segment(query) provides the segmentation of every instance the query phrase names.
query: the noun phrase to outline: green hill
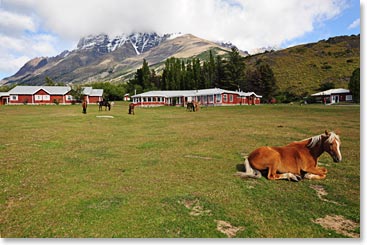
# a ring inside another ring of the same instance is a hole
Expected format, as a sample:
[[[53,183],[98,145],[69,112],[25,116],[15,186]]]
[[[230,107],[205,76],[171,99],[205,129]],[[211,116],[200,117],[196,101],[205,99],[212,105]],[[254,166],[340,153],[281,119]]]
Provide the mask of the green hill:
[[[319,87],[325,83],[332,83],[337,87],[348,88],[349,79],[353,71],[360,66],[360,36],[353,35],[351,36],[342,36],[330,38],[327,40],[322,40],[316,43],[301,45],[277,51],[272,51],[246,57],[245,62],[248,69],[254,66],[259,59],[267,62],[273,70],[275,75],[280,92],[290,92],[299,95],[307,95],[319,91]]]

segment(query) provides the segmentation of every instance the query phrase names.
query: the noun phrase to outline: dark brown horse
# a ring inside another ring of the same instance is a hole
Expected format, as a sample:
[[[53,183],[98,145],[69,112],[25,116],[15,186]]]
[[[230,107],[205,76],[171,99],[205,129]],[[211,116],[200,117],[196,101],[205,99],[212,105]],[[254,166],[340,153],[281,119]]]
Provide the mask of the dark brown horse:
[[[83,112],[85,115],[87,112],[87,102],[84,100],[82,104]]]
[[[99,104],[99,111],[103,111],[102,110],[103,105],[105,107],[105,111],[106,111],[108,107],[109,112],[111,109],[111,105],[108,101],[104,100],[102,101],[100,101]]]
[[[128,114],[132,114],[135,115],[134,108],[134,104],[132,103],[130,103],[129,106]]]
[[[272,147],[264,146],[255,150],[246,158],[244,164],[247,172],[238,172],[234,175],[240,176],[242,178],[261,178],[261,171],[266,170],[268,171],[267,178],[271,180],[281,179],[285,179],[297,181],[303,178],[310,179],[323,179],[326,177],[327,169],[323,167],[317,167],[318,159],[324,151],[326,152],[332,157],[334,162],[340,162],[342,159],[340,148],[341,142],[339,136],[333,132],[324,131],[325,133],[298,142],[294,142],[282,147]]]
[[[190,112],[195,111],[195,107],[193,102],[188,102],[187,105],[187,110],[190,111]]]

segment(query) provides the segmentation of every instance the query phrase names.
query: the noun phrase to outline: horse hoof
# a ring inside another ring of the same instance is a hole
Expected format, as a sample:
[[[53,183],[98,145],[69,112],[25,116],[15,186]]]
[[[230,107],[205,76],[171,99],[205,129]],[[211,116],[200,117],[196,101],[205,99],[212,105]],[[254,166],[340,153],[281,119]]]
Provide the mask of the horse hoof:
[[[292,181],[297,182],[301,179],[299,179],[300,176],[294,174],[288,173],[288,180]]]

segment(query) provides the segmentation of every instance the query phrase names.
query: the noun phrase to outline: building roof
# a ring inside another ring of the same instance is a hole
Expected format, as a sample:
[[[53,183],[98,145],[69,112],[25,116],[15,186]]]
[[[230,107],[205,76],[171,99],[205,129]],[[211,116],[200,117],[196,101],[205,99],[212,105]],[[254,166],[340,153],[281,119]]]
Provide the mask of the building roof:
[[[346,94],[350,93],[350,90],[341,88],[336,88],[338,89],[331,89],[324,91],[313,94],[310,96],[328,96],[334,94],[343,94],[347,93]]]
[[[241,96],[249,96],[253,95],[257,97],[263,97],[258,95],[257,95],[253,92],[241,92],[235,91],[225,90],[218,88],[210,88],[212,89],[191,90],[177,90],[155,91],[151,91],[139,94],[132,96],[132,98],[143,97],[164,97],[168,98],[173,97],[179,97],[183,96],[186,97],[203,96],[208,95],[219,94],[228,93],[237,94]]]
[[[0,92],[0,97],[9,96],[9,92]]]
[[[103,96],[103,89],[92,89],[91,94],[90,92],[89,96]]]
[[[12,94],[19,95],[17,94],[28,95],[32,95],[36,93],[40,90],[43,90],[50,94],[55,95],[63,95],[69,92],[72,89],[68,86],[16,86],[7,93]]]
[[[103,96],[103,89],[94,89],[91,87],[83,87],[83,93],[84,95],[93,96]]]
[[[71,89],[71,87],[67,86],[16,86],[8,92],[8,96],[9,94],[20,95],[32,95],[36,93],[40,90],[45,90],[48,94],[53,95],[64,95],[68,93]],[[83,89],[83,93],[84,95],[95,96],[102,96],[103,94],[103,89],[94,89],[91,87],[84,87]]]

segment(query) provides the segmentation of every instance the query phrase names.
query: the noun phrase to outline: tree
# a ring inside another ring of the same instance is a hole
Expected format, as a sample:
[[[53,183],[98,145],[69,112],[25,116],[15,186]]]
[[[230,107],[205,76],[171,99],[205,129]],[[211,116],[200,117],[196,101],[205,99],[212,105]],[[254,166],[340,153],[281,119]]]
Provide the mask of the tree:
[[[264,99],[267,100],[271,99],[275,95],[278,88],[277,89],[276,80],[274,74],[271,68],[268,64],[264,62],[260,62],[260,64],[258,64],[257,68],[259,71],[261,77],[261,81],[263,89],[263,94],[262,94]]]
[[[350,79],[350,81],[348,85],[348,87],[352,94],[353,98],[353,100],[357,103],[361,102],[360,101],[360,68],[358,68],[354,70]]]
[[[228,61],[226,65],[228,72],[227,83],[226,83],[224,88],[226,89],[235,90],[240,89],[242,90],[244,86],[244,78],[245,66],[243,61],[243,57],[239,54],[239,50],[235,47],[232,47],[230,52]]]
[[[263,99],[266,101],[274,97],[276,93],[278,88],[276,84],[276,80],[273,72],[270,66],[265,62],[261,60],[258,60],[254,69],[248,70],[246,74],[246,90],[255,92],[263,96]]]
[[[83,89],[81,85],[75,85],[77,86],[72,86],[71,88],[71,92],[70,92],[73,97],[73,99],[77,102],[82,102],[84,98]]]
[[[222,58],[222,56],[217,55],[216,58],[215,65],[214,84],[215,87],[224,88],[224,86],[226,78],[226,63]]]
[[[321,84],[319,88],[319,91],[325,91],[330,89],[334,89],[335,88],[335,84],[332,82],[325,82]]]

